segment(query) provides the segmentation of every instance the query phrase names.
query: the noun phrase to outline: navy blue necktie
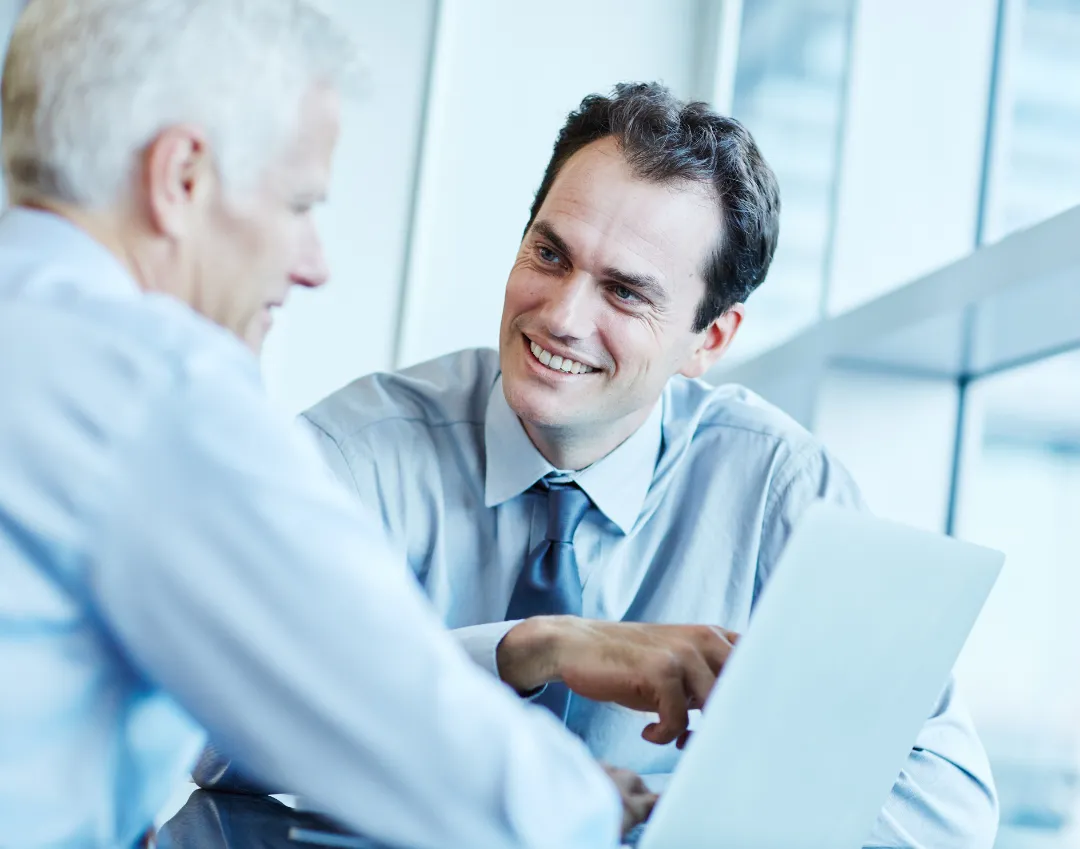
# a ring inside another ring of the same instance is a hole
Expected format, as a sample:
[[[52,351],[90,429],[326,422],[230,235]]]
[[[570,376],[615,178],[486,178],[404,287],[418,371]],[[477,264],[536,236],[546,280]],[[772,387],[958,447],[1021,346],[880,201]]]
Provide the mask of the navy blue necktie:
[[[212,744],[207,744],[192,771],[192,778],[199,787],[208,790],[258,795],[265,795],[281,791],[271,790],[259,782],[247,777],[234,761],[219,750]]]
[[[573,535],[591,505],[587,495],[574,483],[553,483],[547,487],[548,518],[546,538],[530,552],[513,592],[506,615],[507,620],[525,619],[533,616],[567,614],[580,616],[582,612],[582,588],[573,545]],[[534,700],[551,710],[556,716],[565,721],[571,692],[563,683],[552,683]]]

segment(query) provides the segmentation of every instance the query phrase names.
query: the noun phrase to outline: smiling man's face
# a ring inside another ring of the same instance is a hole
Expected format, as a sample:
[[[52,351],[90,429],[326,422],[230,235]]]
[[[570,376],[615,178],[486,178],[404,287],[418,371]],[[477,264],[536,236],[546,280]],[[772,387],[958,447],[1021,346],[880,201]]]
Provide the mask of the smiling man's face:
[[[697,377],[702,370],[701,349],[712,329],[694,333],[694,318],[706,289],[702,274],[708,255],[717,247],[722,225],[720,209],[708,189],[693,183],[660,184],[643,180],[633,173],[613,137],[591,143],[570,157],[560,171],[523,240],[507,283],[500,337],[500,355],[505,396],[538,447],[545,431],[558,432],[560,441],[611,436],[616,446],[645,421],[670,377],[678,372]]]

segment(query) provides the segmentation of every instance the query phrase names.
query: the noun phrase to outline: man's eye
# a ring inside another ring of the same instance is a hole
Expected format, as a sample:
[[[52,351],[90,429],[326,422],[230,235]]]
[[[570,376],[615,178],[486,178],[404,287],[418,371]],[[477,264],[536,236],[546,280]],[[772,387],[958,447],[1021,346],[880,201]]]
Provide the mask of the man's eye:
[[[546,263],[557,264],[560,262],[561,258],[556,252],[546,246],[540,245],[538,248],[538,254],[541,260]]]
[[[617,285],[612,288],[612,292],[618,300],[630,303],[639,301],[642,299],[634,292],[625,286]]]

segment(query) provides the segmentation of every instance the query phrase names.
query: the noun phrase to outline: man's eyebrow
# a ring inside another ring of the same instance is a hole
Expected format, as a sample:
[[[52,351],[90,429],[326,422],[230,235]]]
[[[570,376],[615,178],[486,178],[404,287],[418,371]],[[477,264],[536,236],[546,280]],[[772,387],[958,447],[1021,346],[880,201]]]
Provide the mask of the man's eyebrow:
[[[606,279],[617,284],[640,292],[653,300],[661,301],[666,299],[666,292],[664,288],[656,278],[650,275],[624,271],[610,267],[602,269],[602,276]]]
[[[545,221],[539,221],[533,225],[533,231],[553,245],[557,251],[563,255],[565,259],[572,262],[572,252],[567,244],[555,230],[551,224]]]
[[[625,271],[612,267],[606,267],[600,272],[603,278],[613,283],[630,288],[659,303],[667,300],[667,293],[659,281],[651,275]],[[567,244],[548,221],[539,221],[534,224],[532,230],[547,241],[568,260],[572,262],[572,252]]]

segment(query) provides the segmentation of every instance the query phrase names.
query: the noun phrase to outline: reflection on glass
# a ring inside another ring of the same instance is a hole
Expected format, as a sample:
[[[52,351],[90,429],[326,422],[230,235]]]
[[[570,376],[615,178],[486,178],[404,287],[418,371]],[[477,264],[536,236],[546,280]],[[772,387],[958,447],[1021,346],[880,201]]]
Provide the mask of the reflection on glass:
[[[966,430],[968,438],[958,496],[958,536],[1003,550],[1008,555],[1005,568],[960,659],[956,672],[989,751],[1002,799],[1002,831],[997,847],[1036,847],[1080,849],[1080,352],[1074,352],[979,381],[970,388]]]
[[[778,177],[782,196],[781,239],[768,280],[751,299],[748,319],[734,353],[744,357],[793,333],[819,318],[833,209],[833,192],[836,175],[853,0],[744,0],[732,114],[749,127]]]
[[[1080,0],[1024,0],[1019,6],[1017,49],[1005,57],[999,125],[994,132],[1001,172],[994,176],[993,202],[987,220],[987,240],[992,240],[1055,215],[1080,202],[1080,83]]]

